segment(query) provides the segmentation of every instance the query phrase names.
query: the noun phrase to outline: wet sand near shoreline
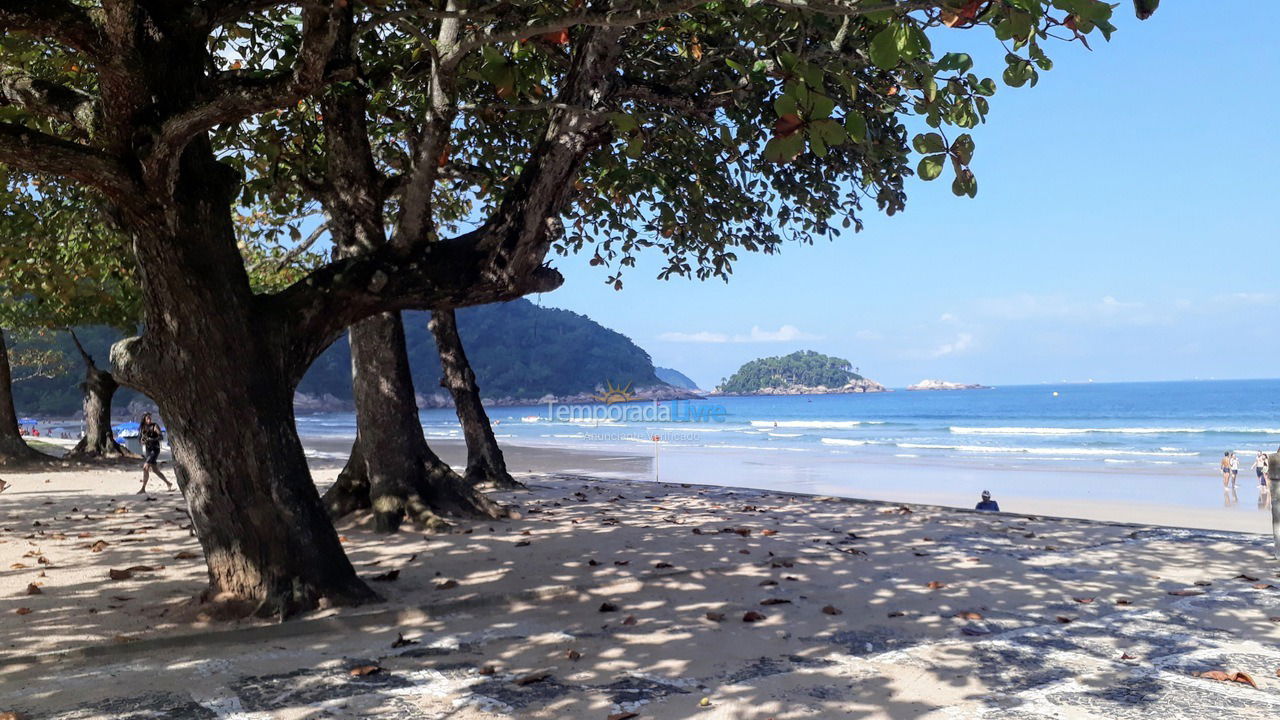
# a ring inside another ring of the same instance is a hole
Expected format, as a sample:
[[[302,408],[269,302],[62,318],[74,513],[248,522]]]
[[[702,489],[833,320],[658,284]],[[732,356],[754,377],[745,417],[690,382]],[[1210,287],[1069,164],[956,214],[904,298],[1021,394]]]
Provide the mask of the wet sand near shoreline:
[[[1004,510],[1050,516],[1253,533],[1270,533],[1269,505],[1260,505],[1258,488],[1253,479],[1242,477],[1234,494],[1223,492],[1220,478],[1211,473],[1202,474],[1122,466],[1102,471],[1029,463],[941,463],[922,457],[888,462],[883,459],[782,452],[661,447],[656,464],[652,448],[627,453],[513,444],[507,440],[502,446],[512,472],[554,473],[738,487],[873,500],[924,503],[971,510],[983,489],[990,490]],[[317,466],[340,467],[341,460],[317,458],[316,454],[345,456],[350,448],[350,439],[303,438]],[[460,440],[444,439],[430,442],[439,455],[457,468],[465,465],[466,447]]]

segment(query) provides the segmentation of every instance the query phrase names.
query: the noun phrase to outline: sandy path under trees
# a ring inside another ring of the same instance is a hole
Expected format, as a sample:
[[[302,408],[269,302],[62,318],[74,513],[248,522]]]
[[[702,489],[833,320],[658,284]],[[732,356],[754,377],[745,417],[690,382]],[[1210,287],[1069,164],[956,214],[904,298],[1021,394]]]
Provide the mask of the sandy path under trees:
[[[1216,709],[1251,718],[1280,712],[1280,589],[1265,536],[1038,518],[786,495],[772,492],[547,475],[528,476],[532,491],[501,495],[524,509],[520,521],[462,523],[450,534],[377,536],[355,523],[340,527],[351,559],[366,579],[396,572],[396,580],[373,582],[388,603],[315,615],[283,625],[215,621],[194,601],[205,573],[176,494],[134,495],[136,472],[103,471],[11,476],[15,487],[0,497],[0,664],[0,711],[20,710],[32,717],[106,718],[146,709],[157,717],[316,718],[324,717],[599,718],[634,711],[644,718],[1023,717],[1188,717]],[[1206,670],[1247,671],[1259,688],[1192,676]],[[34,660],[33,655],[87,646],[97,649]],[[112,581],[108,571],[146,565],[126,578]],[[378,673],[350,675],[361,666],[378,666]],[[391,647],[400,634],[415,643]]]

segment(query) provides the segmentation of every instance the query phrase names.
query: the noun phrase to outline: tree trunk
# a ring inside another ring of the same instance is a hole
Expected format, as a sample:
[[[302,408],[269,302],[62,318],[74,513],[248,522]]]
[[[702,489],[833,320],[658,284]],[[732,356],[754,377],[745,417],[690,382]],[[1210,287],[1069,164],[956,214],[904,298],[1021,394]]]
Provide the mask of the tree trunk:
[[[420,526],[435,530],[447,526],[446,516],[498,518],[507,514],[505,510],[469,485],[430,450],[423,435],[410,372],[402,322],[399,313],[384,313],[350,327],[354,395],[358,428],[350,459],[332,488],[323,497],[332,517],[338,518],[358,509],[371,509],[376,531],[395,532],[405,517]]]
[[[197,139],[184,151],[173,196],[152,209],[127,207],[126,223],[134,235],[146,311],[144,335],[115,344],[111,361],[121,382],[154,398],[167,424],[170,442],[192,522],[209,566],[209,598],[234,601],[261,616],[282,618],[328,604],[355,605],[379,598],[358,576],[344,552],[311,477],[293,416],[293,393],[314,349],[296,347],[286,318],[252,293],[230,220],[236,182],[235,172],[215,160],[207,139]]]
[[[468,452],[467,465],[464,478],[473,485],[491,482],[498,488],[523,488],[507,471],[503,454],[497,443],[488,415],[483,406],[473,370],[468,361],[458,332],[454,309],[432,311],[430,328],[435,338],[440,357],[443,375],[441,383],[453,396],[456,412],[463,430]]]
[[[84,349],[73,331],[71,336],[85,363],[85,377],[81,384],[84,394],[83,405],[85,428],[85,434],[67,457],[90,458],[126,457],[133,455],[125,447],[116,442],[111,429],[111,413],[112,399],[119,386],[112,374],[97,367],[93,359]]]
[[[20,464],[54,459],[27,445],[19,431],[18,419],[12,393],[12,379],[7,347],[3,330],[0,330],[0,465]]]
[[[1276,480],[1268,479],[1268,486],[1273,536],[1274,546],[1273,550],[1275,559],[1280,561],[1280,480]],[[1280,454],[1271,455],[1271,462],[1277,462],[1280,458]]]

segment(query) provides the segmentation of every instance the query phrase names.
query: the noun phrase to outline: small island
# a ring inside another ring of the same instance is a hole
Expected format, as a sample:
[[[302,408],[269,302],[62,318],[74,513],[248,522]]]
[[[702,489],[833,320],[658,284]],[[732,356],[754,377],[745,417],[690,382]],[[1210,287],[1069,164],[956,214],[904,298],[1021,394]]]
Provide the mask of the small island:
[[[978,384],[964,384],[939,380],[925,379],[916,384],[906,387],[907,390],[915,391],[936,390],[961,390],[992,389],[991,387]]]
[[[857,374],[848,360],[822,354],[809,350],[792,353],[788,355],[763,358],[751,361],[743,365],[730,377],[722,382],[712,394],[721,395],[791,395],[883,392],[887,390],[883,385]]]

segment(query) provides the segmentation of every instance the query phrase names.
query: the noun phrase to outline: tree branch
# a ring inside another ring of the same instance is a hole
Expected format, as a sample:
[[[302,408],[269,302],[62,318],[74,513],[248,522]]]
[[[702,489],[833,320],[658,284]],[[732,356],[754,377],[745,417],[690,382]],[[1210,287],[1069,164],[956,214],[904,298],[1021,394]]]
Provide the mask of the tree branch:
[[[176,175],[178,160],[186,146],[197,135],[217,125],[233,122],[276,108],[290,106],[322,87],[327,79],[326,66],[337,37],[337,2],[328,7],[305,6],[302,12],[302,43],[293,68],[262,78],[246,77],[244,73],[225,73],[214,79],[204,97],[190,108],[167,119],[161,128],[160,137],[144,167],[151,180],[169,184]]]
[[[20,33],[40,38],[52,38],[93,58],[100,58],[103,50],[100,30],[85,9],[67,0],[0,0],[0,31]]]
[[[28,172],[66,177],[97,188],[113,200],[126,201],[130,199],[137,187],[123,165],[107,155],[91,148],[11,123],[0,123],[0,161]]]
[[[41,116],[66,123],[82,131],[86,136],[92,134],[96,120],[96,100],[92,96],[56,83],[34,77],[17,68],[0,66],[0,106],[6,105],[20,108]]]

